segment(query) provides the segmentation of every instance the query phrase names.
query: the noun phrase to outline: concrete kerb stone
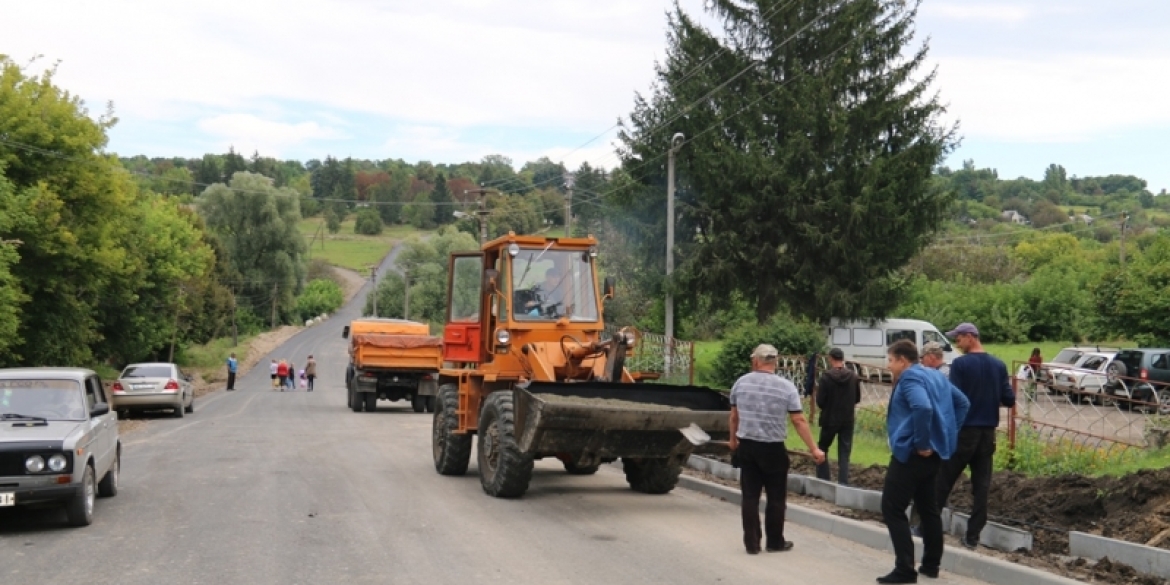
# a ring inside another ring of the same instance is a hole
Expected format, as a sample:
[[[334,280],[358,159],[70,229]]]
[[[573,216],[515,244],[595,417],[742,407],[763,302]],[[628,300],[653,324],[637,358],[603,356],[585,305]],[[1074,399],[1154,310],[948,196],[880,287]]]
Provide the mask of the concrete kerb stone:
[[[1134,543],[1126,542],[1076,531],[1069,532],[1070,555],[1099,560],[1105,557],[1129,565],[1139,572],[1155,575],[1162,578],[1170,578],[1170,551]]]
[[[805,477],[805,495],[813,496],[828,502],[836,503],[838,490],[837,492],[838,484],[813,477]]]
[[[1045,585],[1075,585],[1077,581],[1032,568],[957,548],[948,547],[942,559],[942,569],[961,576],[969,577],[997,585],[1015,585],[1022,583]],[[788,503],[786,518],[790,522],[855,542],[875,549],[893,552],[887,531],[881,527]],[[680,477],[679,486],[738,505],[742,504],[742,496],[739,490],[685,475]],[[921,557],[921,540],[915,537],[916,559]]]
[[[836,505],[847,508],[868,511],[877,513],[881,513],[881,492],[873,490],[868,490],[839,485],[836,488]]]
[[[1009,552],[1014,552],[1020,550],[1031,550],[1033,545],[1033,536],[1030,532],[996,523],[988,522],[980,534],[980,543],[991,548]],[[968,514],[951,511],[949,522],[944,522],[944,529],[955,535],[962,537],[966,534],[969,518]]]

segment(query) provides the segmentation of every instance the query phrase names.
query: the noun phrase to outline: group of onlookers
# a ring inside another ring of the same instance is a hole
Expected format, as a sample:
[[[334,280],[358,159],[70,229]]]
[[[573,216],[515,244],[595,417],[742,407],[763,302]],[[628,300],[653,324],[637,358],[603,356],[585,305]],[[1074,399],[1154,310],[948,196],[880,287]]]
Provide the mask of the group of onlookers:
[[[299,387],[310,392],[314,391],[314,384],[316,376],[316,362],[313,356],[309,354],[305,367],[298,372],[294,363],[284,359],[278,360],[273,358],[270,364],[270,374],[273,390],[286,391],[291,391],[296,389],[299,382]]]
[[[894,384],[887,408],[887,438],[892,453],[882,493],[882,512],[895,552],[895,570],[876,579],[880,583],[916,583],[918,576],[937,577],[943,552],[941,511],[963,470],[970,470],[974,504],[962,546],[975,549],[987,520],[987,506],[1000,408],[1014,406],[1015,398],[1004,362],[984,352],[976,326],[965,322],[946,334],[964,354],[951,363],[949,377],[937,369],[945,363],[942,345],[927,342],[920,350],[911,340],[899,340],[888,347],[887,357]],[[817,477],[828,480],[832,473],[824,452],[836,441],[838,445],[838,482],[847,486],[856,408],[861,399],[860,379],[844,363],[844,353],[836,347],[829,352],[830,367],[818,380],[815,402],[820,409],[820,440],[814,443],[798,390],[791,382],[775,374],[778,363],[778,351],[765,343],[751,353],[752,371],[739,379],[732,388],[730,421],[733,462],[741,468],[743,539],[748,553],[779,552],[791,550],[795,544],[783,538],[789,458],[785,443],[789,419],[817,464]],[[915,529],[924,542],[921,564],[915,570],[912,534]],[[758,509],[762,490],[768,495],[763,532]],[[907,510],[913,502],[921,523],[912,530]]]

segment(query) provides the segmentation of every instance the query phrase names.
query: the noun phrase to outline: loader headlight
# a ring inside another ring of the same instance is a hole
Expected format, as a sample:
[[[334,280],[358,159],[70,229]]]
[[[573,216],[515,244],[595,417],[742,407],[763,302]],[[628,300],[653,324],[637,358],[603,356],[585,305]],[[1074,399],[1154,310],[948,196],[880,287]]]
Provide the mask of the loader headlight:
[[[632,347],[635,345],[636,337],[633,331],[625,331],[624,334],[626,341],[626,346]]]
[[[500,329],[496,331],[496,340],[498,345],[508,345],[511,340],[510,332],[505,329]]]
[[[598,250],[597,246],[591,246],[588,250],[588,255],[592,258],[596,258],[598,255]]]
[[[510,256],[514,257],[518,255],[520,251],[520,247],[517,243],[513,242],[508,245],[507,250]]]

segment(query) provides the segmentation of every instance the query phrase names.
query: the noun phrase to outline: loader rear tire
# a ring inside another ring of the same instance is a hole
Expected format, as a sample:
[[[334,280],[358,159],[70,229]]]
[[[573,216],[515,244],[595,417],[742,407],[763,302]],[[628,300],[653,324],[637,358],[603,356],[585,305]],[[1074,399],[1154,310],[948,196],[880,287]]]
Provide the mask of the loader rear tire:
[[[472,438],[471,434],[455,434],[458,427],[458,418],[459,392],[456,384],[447,384],[440,387],[436,398],[436,407],[433,418],[432,441],[434,464],[437,472],[442,475],[458,476],[466,473],[470,461]]]
[[[674,459],[639,459],[623,458],[622,462],[627,481],[631,488],[636,491],[649,494],[665,494],[674,489],[678,482],[682,467],[681,462]]]
[[[591,475],[596,473],[599,469],[600,465],[598,464],[583,466],[579,466],[572,462],[562,461],[564,467],[567,473],[574,475]]]
[[[477,459],[481,484],[485,492],[495,497],[508,498],[518,498],[525,493],[529,485],[533,471],[533,457],[521,452],[515,440],[513,397],[511,390],[493,392],[486,399],[479,419]]]

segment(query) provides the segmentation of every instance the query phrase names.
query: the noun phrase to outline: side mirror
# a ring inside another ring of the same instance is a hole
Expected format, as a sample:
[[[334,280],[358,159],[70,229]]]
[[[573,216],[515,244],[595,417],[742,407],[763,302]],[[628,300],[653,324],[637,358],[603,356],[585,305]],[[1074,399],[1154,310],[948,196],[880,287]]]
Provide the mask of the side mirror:
[[[484,291],[492,292],[496,290],[498,286],[499,271],[495,269],[486,269],[483,274],[484,279],[483,286]]]
[[[344,339],[348,339],[350,331],[350,327],[351,326],[347,325],[343,327],[342,336]]]
[[[110,412],[110,408],[108,403],[100,402],[94,405],[90,412],[91,418],[105,415]]]
[[[603,282],[603,299],[611,299],[615,297],[616,279],[611,276],[607,276]]]

